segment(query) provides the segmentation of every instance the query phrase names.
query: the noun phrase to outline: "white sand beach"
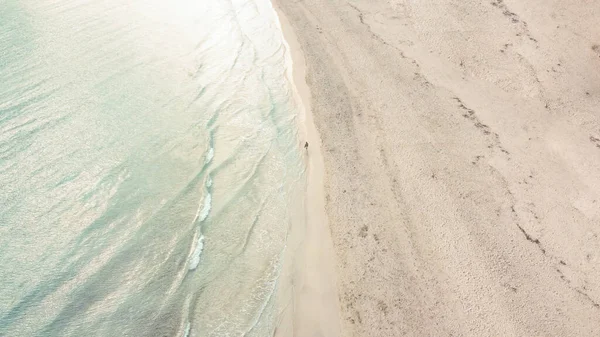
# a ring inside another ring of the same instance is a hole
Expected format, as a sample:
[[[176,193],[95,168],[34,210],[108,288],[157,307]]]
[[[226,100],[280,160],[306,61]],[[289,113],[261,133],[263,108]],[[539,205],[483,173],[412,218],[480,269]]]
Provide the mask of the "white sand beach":
[[[392,1],[276,1],[284,31],[293,54],[295,84],[306,106],[309,172],[306,248],[299,251],[296,262],[293,319],[280,335],[321,336],[600,336],[600,111],[600,2],[570,2],[529,0],[455,1],[396,0]]]
[[[286,278],[291,278],[292,290],[284,288],[279,292],[284,310],[275,336],[340,336],[340,316],[336,272],[336,265],[329,226],[325,212],[324,173],[324,164],[321,149],[321,139],[314,123],[311,107],[311,97],[310,90],[306,82],[306,65],[301,47],[287,18],[274,3],[293,64],[291,78],[295,89],[296,99],[301,106],[299,120],[300,134],[304,142],[298,145],[304,148],[307,171],[307,188],[304,203],[303,221],[292,224],[288,254],[284,274]],[[291,303],[287,303],[291,297]]]

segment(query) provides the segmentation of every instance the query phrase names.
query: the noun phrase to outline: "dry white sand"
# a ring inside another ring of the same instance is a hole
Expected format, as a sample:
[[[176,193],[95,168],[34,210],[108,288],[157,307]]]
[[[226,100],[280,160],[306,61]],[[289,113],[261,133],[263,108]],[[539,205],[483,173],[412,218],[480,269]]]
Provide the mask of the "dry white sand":
[[[325,175],[325,206],[332,236],[336,267],[342,336],[600,336],[600,70],[600,1],[520,0],[405,0],[278,1],[296,34],[306,60],[312,110],[322,141]],[[322,251],[304,253],[309,298],[297,308],[293,329],[296,336],[329,336],[325,330],[313,326],[326,327],[336,314],[323,308],[331,299],[331,290],[320,304],[318,286],[329,283],[309,273],[318,254],[327,257],[326,239]]]

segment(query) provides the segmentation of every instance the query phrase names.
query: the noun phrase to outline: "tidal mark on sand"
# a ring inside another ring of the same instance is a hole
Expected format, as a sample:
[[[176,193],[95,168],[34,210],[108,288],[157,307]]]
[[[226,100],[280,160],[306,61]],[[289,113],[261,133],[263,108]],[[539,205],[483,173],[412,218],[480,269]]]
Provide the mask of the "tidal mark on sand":
[[[556,271],[559,275],[561,280],[567,284],[569,288],[575,291],[586,298],[590,302],[594,308],[600,309],[600,304],[593,299],[586,293],[580,289],[571,285],[571,281],[568,279],[560,268],[556,268]],[[539,239],[535,238],[535,239],[528,233],[518,224],[516,224],[519,229],[523,234],[527,240],[537,245],[539,249],[540,249],[544,256],[549,257],[555,261],[557,261],[552,256],[548,256]],[[566,267],[567,265],[565,261],[561,259],[558,263],[563,267]]]
[[[590,143],[591,141],[593,145],[594,144],[597,148],[600,148],[600,138],[595,137],[590,135],[589,140],[590,138]]]
[[[535,239],[530,235],[518,224],[516,224],[517,226],[524,235],[527,240],[537,245],[538,247],[545,256],[546,252],[538,238]]]
[[[511,11],[508,7],[504,2],[504,0],[493,0],[490,4],[495,7],[502,11],[502,14],[510,19],[513,24],[520,24],[521,29],[522,33],[518,33],[517,36],[521,36],[523,34],[527,36],[529,40],[537,44],[538,41],[531,34],[528,28],[527,22],[523,21],[515,12]]]
[[[495,148],[499,149],[504,154],[508,155],[510,154],[502,145],[500,141],[499,136],[496,132],[492,132],[491,128],[487,125],[483,123],[476,115],[475,111],[467,107],[460,98],[456,96],[452,98],[459,104],[459,106],[463,111],[462,116],[467,119],[471,121],[475,127],[481,130],[484,135],[492,137],[492,143],[487,146],[491,149]]]

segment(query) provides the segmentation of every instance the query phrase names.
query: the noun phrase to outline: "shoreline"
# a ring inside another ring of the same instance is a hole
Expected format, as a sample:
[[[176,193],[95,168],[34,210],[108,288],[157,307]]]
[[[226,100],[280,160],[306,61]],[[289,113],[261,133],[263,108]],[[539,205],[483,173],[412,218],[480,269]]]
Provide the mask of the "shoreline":
[[[300,43],[307,68],[305,79],[311,90],[311,110],[320,134],[325,168],[326,211],[335,255],[341,336],[478,336],[599,335],[600,293],[599,242],[600,120],[596,112],[600,99],[598,27],[593,20],[600,12],[600,6],[554,3],[542,8],[533,1],[465,2],[443,0],[438,2],[330,1],[307,0],[277,4]]]
[[[275,336],[324,336],[333,337],[340,336],[340,318],[335,257],[328,219],[325,209],[325,176],[324,161],[321,150],[321,138],[314,122],[311,107],[311,93],[306,81],[306,65],[303,52],[288,19],[279,7],[277,0],[272,0],[272,5],[278,19],[292,67],[288,71],[287,75],[294,90],[294,95],[300,109],[298,125],[302,149],[305,153],[306,179],[307,183],[304,195],[304,224],[303,233],[297,233],[298,228],[292,228],[289,240],[291,250],[285,263],[289,263],[291,283],[292,308],[284,307],[282,316],[287,317],[281,321],[275,332]],[[304,150],[305,140],[310,145]]]

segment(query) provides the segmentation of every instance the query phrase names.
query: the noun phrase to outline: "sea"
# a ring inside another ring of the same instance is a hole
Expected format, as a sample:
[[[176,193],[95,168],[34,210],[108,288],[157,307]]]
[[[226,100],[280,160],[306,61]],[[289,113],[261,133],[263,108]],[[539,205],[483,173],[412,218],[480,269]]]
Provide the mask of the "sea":
[[[305,164],[299,128],[301,106],[291,79],[291,58],[275,11],[269,0],[0,0],[0,336],[272,336],[280,320],[282,273],[292,223],[305,189]]]

